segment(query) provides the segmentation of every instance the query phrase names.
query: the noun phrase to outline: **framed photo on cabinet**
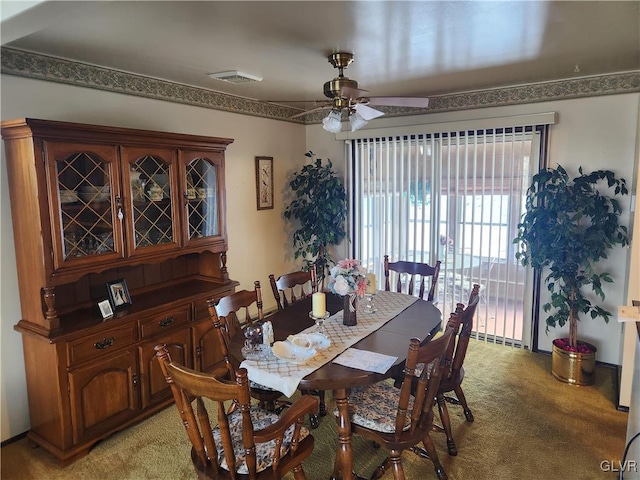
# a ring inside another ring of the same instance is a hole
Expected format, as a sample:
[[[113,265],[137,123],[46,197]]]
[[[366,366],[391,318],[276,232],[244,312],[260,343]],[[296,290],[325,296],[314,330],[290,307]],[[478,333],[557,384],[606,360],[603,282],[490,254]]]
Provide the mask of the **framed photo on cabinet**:
[[[274,205],[273,177],[273,157],[256,156],[255,159],[257,207],[258,210],[273,209]]]
[[[111,300],[105,300],[98,303],[98,306],[100,310],[103,319],[107,319],[113,317],[114,314],[112,308],[110,301]]]
[[[132,304],[131,298],[129,293],[125,279],[120,279],[111,282],[107,282],[106,285],[108,292],[110,302],[114,309],[125,307]]]

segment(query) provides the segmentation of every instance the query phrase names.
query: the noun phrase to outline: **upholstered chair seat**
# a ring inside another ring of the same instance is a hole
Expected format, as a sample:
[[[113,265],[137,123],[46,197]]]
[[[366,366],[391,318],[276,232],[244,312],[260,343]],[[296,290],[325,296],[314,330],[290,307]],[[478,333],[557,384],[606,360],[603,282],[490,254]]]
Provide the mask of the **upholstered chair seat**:
[[[236,464],[236,472],[240,474],[250,474],[246,463],[245,450],[242,439],[243,435],[242,413],[237,410],[228,416],[229,428],[231,435]],[[276,440],[274,439],[268,442],[256,443],[256,472],[258,473],[271,467],[273,462],[273,455],[276,450]],[[253,405],[250,410],[254,430],[261,430],[279,421],[279,415]],[[220,467],[229,470],[223,449],[223,439],[218,425],[212,430],[217,449],[218,460]],[[294,431],[294,424],[286,430],[280,449],[280,455],[285,456],[289,451]],[[301,426],[299,441],[301,441],[309,435],[309,430]]]
[[[350,416],[352,423],[377,431],[387,433],[393,433],[395,430],[395,419],[398,407],[398,402],[399,390],[394,386],[386,382],[378,382],[378,383],[353,389],[348,399]],[[403,430],[409,429],[411,420],[410,417],[407,416]],[[409,400],[408,408],[413,409],[413,396]],[[334,415],[338,416],[337,409],[334,409]]]

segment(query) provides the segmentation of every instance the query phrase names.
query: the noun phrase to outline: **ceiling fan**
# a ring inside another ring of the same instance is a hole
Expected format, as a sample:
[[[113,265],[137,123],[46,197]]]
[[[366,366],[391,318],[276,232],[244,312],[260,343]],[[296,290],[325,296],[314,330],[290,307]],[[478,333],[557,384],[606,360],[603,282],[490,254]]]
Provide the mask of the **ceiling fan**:
[[[325,104],[292,116],[291,118],[297,118],[321,110],[330,109],[329,113],[323,120],[323,128],[332,133],[341,132],[343,112],[348,116],[351,127],[351,131],[355,131],[367,124],[369,120],[382,116],[384,112],[370,107],[377,105],[426,108],[429,102],[428,98],[422,97],[373,97],[368,95],[368,91],[359,89],[357,81],[344,76],[344,69],[350,65],[354,58],[352,53],[337,52],[328,56],[328,60],[339,72],[337,77],[325,83],[323,89],[324,95],[330,99]]]

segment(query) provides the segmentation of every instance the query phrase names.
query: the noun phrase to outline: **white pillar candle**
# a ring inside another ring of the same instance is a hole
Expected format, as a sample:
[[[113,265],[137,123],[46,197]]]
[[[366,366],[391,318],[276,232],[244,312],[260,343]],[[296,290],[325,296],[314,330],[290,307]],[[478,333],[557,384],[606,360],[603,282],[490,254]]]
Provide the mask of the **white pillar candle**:
[[[376,277],[374,273],[369,273],[366,275],[368,282],[368,284],[366,288],[366,293],[371,294],[375,294],[376,290]]]
[[[317,318],[324,318],[326,313],[326,298],[325,293],[321,292],[317,292],[312,295],[312,315]]]

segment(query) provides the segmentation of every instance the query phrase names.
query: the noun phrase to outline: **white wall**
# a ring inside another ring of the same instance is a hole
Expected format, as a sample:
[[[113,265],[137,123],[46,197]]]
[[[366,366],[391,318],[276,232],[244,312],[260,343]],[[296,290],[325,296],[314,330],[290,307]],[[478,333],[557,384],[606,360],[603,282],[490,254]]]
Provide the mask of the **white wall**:
[[[225,137],[236,139],[227,149],[226,164],[227,213],[229,246],[227,262],[230,277],[240,282],[240,288],[253,289],[253,280],[260,280],[265,288],[265,309],[275,308],[275,302],[270,292],[268,277],[270,273],[279,274],[296,269],[291,253],[292,249],[284,227],[282,195],[288,176],[306,161],[305,127],[301,125],[101,91],[2,75],[1,116],[3,120],[27,117]],[[3,441],[29,429],[29,425],[21,335],[12,328],[21,319],[17,288],[17,279],[6,175],[6,163],[3,150],[0,174],[1,276],[0,316],[1,354],[0,376],[1,432]],[[257,211],[256,204],[254,156],[274,156],[274,209]]]
[[[378,129],[388,127],[441,123],[484,118],[494,118],[556,111],[559,119],[551,128],[549,157],[550,165],[560,164],[571,173],[577,174],[578,167],[582,165],[586,171],[603,168],[613,170],[617,175],[626,179],[631,193],[637,188],[635,179],[636,143],[639,134],[638,117],[640,94],[636,93],[503,107],[499,107],[407,117],[386,118],[382,117],[371,122],[367,127]],[[604,286],[606,300],[600,304],[614,315],[608,324],[600,319],[583,318],[579,325],[579,337],[598,347],[597,361],[620,365],[622,330],[616,319],[617,306],[626,304],[630,252],[629,248],[617,248],[598,266],[612,273],[614,284]],[[332,155],[333,161],[344,160],[344,143],[336,140],[334,135],[324,131],[321,125],[307,126],[307,148],[315,152],[325,152]],[[553,338],[568,336],[568,325],[562,329],[555,329],[546,334],[543,320],[538,337],[540,350],[551,351]],[[631,195],[619,198],[623,206],[622,223],[629,226],[633,216],[630,211]],[[640,224],[635,230],[640,233]]]

